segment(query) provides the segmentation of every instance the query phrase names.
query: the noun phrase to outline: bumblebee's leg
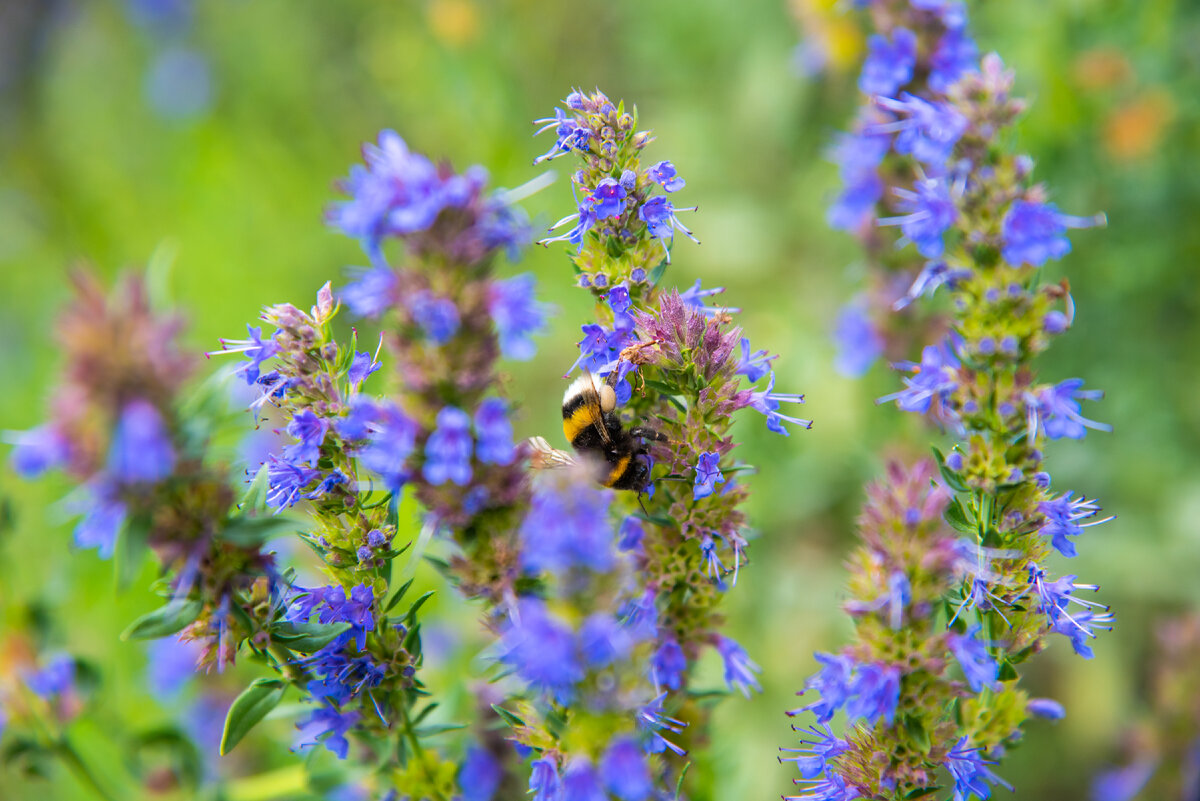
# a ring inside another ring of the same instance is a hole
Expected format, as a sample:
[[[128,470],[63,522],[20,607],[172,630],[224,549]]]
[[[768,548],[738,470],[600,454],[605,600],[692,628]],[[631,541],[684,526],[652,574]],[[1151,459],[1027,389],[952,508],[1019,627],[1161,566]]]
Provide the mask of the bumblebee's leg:
[[[668,437],[660,432],[652,428],[641,426],[630,428],[629,432],[630,436],[637,438],[642,438],[653,441],[662,442],[666,442],[670,441]]]

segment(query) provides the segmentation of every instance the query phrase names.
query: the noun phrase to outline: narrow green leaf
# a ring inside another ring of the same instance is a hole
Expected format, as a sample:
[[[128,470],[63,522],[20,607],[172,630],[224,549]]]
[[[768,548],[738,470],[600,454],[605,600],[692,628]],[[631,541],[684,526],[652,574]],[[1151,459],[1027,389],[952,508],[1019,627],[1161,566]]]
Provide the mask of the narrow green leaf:
[[[491,704],[492,708],[510,727],[521,727],[525,726],[525,721],[519,716],[505,708],[495,704]]]
[[[976,522],[969,519],[959,499],[955,498],[947,507],[944,513],[944,519],[950,526],[961,533],[970,534],[976,534],[978,526]]]
[[[903,797],[907,800],[910,799],[918,799],[932,794],[940,790],[940,786],[935,785],[930,787],[920,788],[911,791]]]
[[[233,702],[226,717],[219,751],[220,755],[226,755],[239,743],[250,730],[278,705],[286,690],[286,685],[281,679],[259,679],[254,680]]]
[[[648,276],[648,283],[652,286],[657,286],[665,273],[667,265],[667,261],[664,257],[651,271]]]
[[[241,547],[256,547],[279,535],[296,531],[300,528],[299,522],[289,517],[281,516],[244,517],[240,516],[228,519],[219,535],[220,539]]]
[[[129,587],[140,572],[148,549],[148,539],[151,521],[148,516],[138,516],[127,520],[118,533],[114,551],[114,569],[118,591],[124,591]]]
[[[957,475],[946,467],[944,454],[937,447],[931,448],[936,458],[939,471],[948,486],[952,489],[959,492],[966,492],[970,490]]]
[[[414,729],[414,733],[419,738],[429,737],[446,732],[458,730],[465,728],[465,724],[447,723],[443,724],[433,724],[426,726],[419,727]]]
[[[413,717],[411,722],[414,726],[419,724],[422,721],[433,711],[439,706],[439,703],[434,702],[429,704]]]
[[[928,733],[919,719],[906,715],[904,718],[904,726],[910,740],[916,749],[922,753],[927,754],[931,751],[931,741]]]
[[[434,595],[436,591],[430,590],[425,593],[416,600],[405,615],[403,619],[410,627],[416,619],[416,614],[423,605]]]
[[[312,653],[319,650],[350,629],[352,624],[344,622],[332,624],[310,623],[297,623],[282,621],[271,627],[270,632],[272,639],[292,650],[307,653]]]
[[[161,638],[177,632],[196,620],[202,608],[202,603],[197,600],[175,600],[133,621],[120,636],[123,641]]]
[[[388,602],[384,610],[385,614],[392,610],[404,596],[406,592],[411,586],[415,578],[414,579],[410,579],[401,586]]]
[[[245,513],[251,512],[262,513],[267,511],[266,499],[269,487],[268,470],[267,463],[263,462],[237,506]]]
[[[998,674],[998,681],[1005,682],[1015,680],[1019,678],[1019,673],[1009,661],[1005,660],[1000,663]]]
[[[680,773],[677,783],[675,794],[676,801],[681,797],[683,783],[686,775],[692,763],[690,761],[685,764]]]

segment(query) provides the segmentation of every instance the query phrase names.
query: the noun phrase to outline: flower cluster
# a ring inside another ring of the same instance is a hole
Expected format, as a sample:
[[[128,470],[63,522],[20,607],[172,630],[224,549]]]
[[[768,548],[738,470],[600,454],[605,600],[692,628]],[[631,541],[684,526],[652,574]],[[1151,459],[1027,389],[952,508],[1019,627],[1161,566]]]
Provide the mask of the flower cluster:
[[[838,656],[820,656],[822,670],[806,685],[822,698],[804,708],[823,723],[844,706],[853,725],[843,739],[829,732],[798,760],[809,798],[910,797],[935,786],[940,768],[953,776],[955,799],[990,796],[990,784],[1004,784],[989,768],[1019,736],[1030,716],[1062,717],[1062,707],[1049,700],[1028,699],[1016,685],[1019,664],[1045,647],[1052,633],[1067,636],[1077,654],[1091,658],[1090,641],[1113,620],[1106,607],[1088,598],[1097,587],[1047,573],[1052,552],[1074,557],[1077,536],[1101,522],[1099,504],[1070,492],[1052,493],[1041,450],[1044,440],[1083,438],[1088,429],[1109,429],[1083,416],[1080,401],[1099,398],[1078,379],[1042,384],[1029,363],[1071,325],[1074,311],[1066,283],[1040,284],[1040,266],[1069,250],[1065,229],[1094,223],[1062,215],[1030,179],[1031,160],[1005,151],[1006,132],[1023,106],[1009,95],[1013,77],[993,54],[978,60],[959,2],[914,3],[902,12],[882,3],[870,4],[882,31],[873,38],[860,85],[871,97],[858,130],[837,148],[849,186],[833,216],[853,216],[852,227],[878,246],[873,226],[899,229],[893,244],[921,266],[898,307],[947,287],[954,302],[948,330],[931,337],[918,362],[897,361],[904,388],[878,400],[924,416],[957,440],[947,456],[937,452],[938,485],[928,489],[934,466],[891,469],[888,482],[874,489],[862,525],[863,545],[852,560],[850,613],[856,621],[857,641]],[[868,198],[849,215],[846,207],[855,199]]]
[[[678,218],[670,195],[686,185],[675,166],[667,160],[642,168],[639,154],[653,138],[637,128],[637,114],[599,92],[588,94],[573,91],[541,130],[553,130],[558,139],[542,160],[574,152],[581,165],[572,178],[578,211],[554,227],[574,227],[543,242],[568,241],[579,284],[596,297],[597,320],[583,326],[579,358],[567,372],[582,368],[612,388],[617,417],[641,449],[630,456],[644,472],[636,509],[632,492],[613,502],[627,510],[618,535],[633,564],[631,603],[646,627],[650,658],[645,669],[659,691],[642,713],[645,723],[660,734],[659,750],[683,751],[671,734],[703,740],[709,711],[689,698],[690,671],[704,648],[713,648],[724,663],[727,686],[745,693],[758,688],[757,667],[740,646],[720,632],[719,602],[746,560],[746,522],[741,509],[749,490],[734,474],[747,468],[729,458],[735,444],[729,433],[734,413],[747,407],[762,414],[769,429],[787,435],[789,426],[811,427],[811,421],[790,415],[782,405],[804,402],[802,396],[775,391],[774,356],[753,348],[732,321],[733,309],[706,305],[722,289],[701,289],[700,281],[684,292],[660,288],[676,230],[694,239]],[[663,778],[679,767],[667,762]]]
[[[195,413],[185,423],[178,411],[184,381],[193,365],[175,343],[181,324],[177,317],[154,312],[141,279],[127,278],[108,296],[94,279],[83,273],[75,277],[76,299],[62,316],[58,331],[67,359],[48,424],[18,435],[11,462],[19,473],[30,478],[59,467],[80,485],[69,504],[82,515],[73,535],[77,546],[97,549],[103,559],[116,553],[119,583],[127,584],[140,567],[148,545],[171,576],[170,603],[146,627],[132,626],[130,636],[160,636],[186,628],[183,636],[205,644],[201,665],[222,668],[232,661],[240,642],[258,632],[263,611],[281,590],[271,556],[260,552],[259,542],[243,537],[247,521],[233,510],[234,496],[225,467],[206,461],[206,439],[213,421]]]

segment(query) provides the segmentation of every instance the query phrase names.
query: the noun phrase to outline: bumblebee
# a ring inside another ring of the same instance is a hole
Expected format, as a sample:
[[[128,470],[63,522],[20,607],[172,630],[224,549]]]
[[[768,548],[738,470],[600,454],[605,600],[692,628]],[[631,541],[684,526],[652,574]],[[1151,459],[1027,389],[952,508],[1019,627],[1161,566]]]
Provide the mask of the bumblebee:
[[[650,468],[647,441],[667,442],[669,438],[651,428],[638,426],[625,430],[615,410],[617,397],[612,386],[598,380],[586,370],[564,393],[562,406],[564,435],[578,455],[595,465],[597,481],[604,486],[620,490],[645,491],[650,483]],[[534,453],[533,465],[540,468],[563,466],[576,462],[570,455],[552,448],[543,438],[535,437],[529,441]]]

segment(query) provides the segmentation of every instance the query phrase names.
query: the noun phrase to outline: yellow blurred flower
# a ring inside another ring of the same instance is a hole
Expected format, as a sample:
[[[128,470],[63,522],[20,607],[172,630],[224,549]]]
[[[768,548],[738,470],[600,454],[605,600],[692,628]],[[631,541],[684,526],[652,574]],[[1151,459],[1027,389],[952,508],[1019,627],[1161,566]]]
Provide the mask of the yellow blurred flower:
[[[480,25],[478,8],[472,0],[432,0],[428,8],[428,15],[431,31],[440,43],[454,47],[459,47],[472,43],[477,37]]]
[[[1153,153],[1161,141],[1166,128],[1175,116],[1176,104],[1171,95],[1162,87],[1154,87],[1143,92],[1135,99],[1120,106],[1111,113],[1106,121],[1103,136],[1104,147],[1114,159],[1121,161],[1136,160]]]

